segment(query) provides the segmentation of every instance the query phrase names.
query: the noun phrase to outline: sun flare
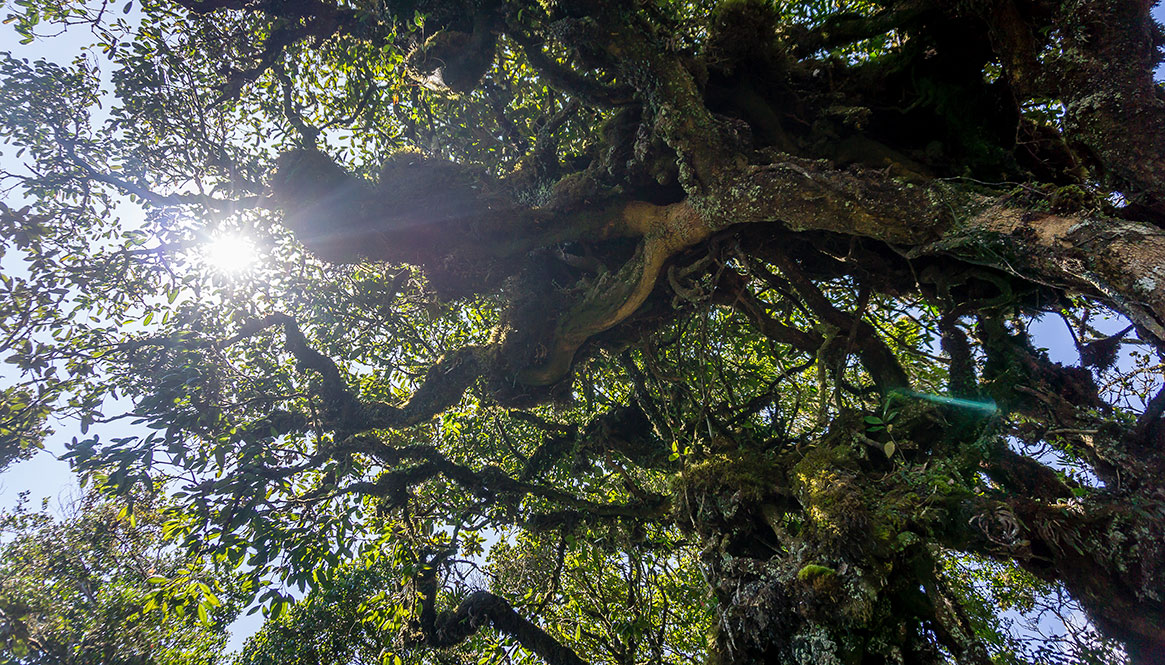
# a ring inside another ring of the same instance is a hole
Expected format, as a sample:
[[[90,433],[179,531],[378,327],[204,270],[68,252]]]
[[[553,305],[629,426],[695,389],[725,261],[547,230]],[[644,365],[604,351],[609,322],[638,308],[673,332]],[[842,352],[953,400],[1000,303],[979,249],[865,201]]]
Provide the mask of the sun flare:
[[[258,259],[255,244],[251,239],[239,234],[225,234],[216,237],[206,244],[203,251],[204,259],[208,266],[217,272],[231,274],[241,273],[252,267]]]

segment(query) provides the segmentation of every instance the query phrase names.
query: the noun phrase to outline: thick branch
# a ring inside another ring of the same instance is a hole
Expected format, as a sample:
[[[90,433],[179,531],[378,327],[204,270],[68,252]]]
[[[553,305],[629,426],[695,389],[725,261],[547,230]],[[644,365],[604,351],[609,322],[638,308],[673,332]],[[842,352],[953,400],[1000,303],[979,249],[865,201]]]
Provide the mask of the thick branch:
[[[757,328],[762,334],[778,343],[787,345],[812,357],[825,341],[819,334],[804,331],[786,325],[769,315],[761,302],[742,285],[741,289],[731,298],[730,305],[735,309],[745,315]]]
[[[985,466],[985,471],[990,478],[1004,486],[1010,492],[1034,499],[1052,502],[1069,499],[1073,496],[1072,489],[1053,469],[1031,458],[1019,454],[1004,445]],[[1079,486],[1073,482],[1071,486]]]
[[[1066,104],[1066,130],[1093,150],[1119,185],[1126,184],[1147,194],[1160,213],[1165,213],[1165,102],[1153,78],[1160,56],[1157,45],[1156,25],[1150,14],[1152,3],[1141,0],[1078,0],[1063,3],[1060,32],[1065,38],[1065,48],[1053,50],[1048,74]]]
[[[408,460],[421,460],[420,464],[405,468],[397,468],[383,474],[374,482],[360,482],[347,486],[346,492],[399,498],[405,489],[440,475],[457,483],[480,498],[491,501],[502,499],[516,507],[525,496],[535,496],[594,518],[627,519],[658,519],[666,513],[667,501],[663,496],[652,496],[647,503],[616,504],[598,503],[579,498],[560,489],[514,479],[499,468],[488,466],[478,471],[450,460],[434,447],[422,445],[391,447],[369,437],[351,439],[340,446],[340,450],[359,451],[371,455],[386,467],[396,467]]]
[[[666,261],[680,251],[704,240],[711,235],[711,230],[700,215],[684,203],[662,206],[633,202],[622,209],[623,219],[629,230],[642,235],[644,239],[636,255],[612,276],[604,275],[591,286],[586,296],[559,320],[553,347],[544,363],[526,370],[519,375],[520,381],[533,385],[546,385],[557,382],[569,371],[576,351],[589,338],[618,324],[635,312],[651,293]]]
[[[795,261],[781,252],[772,252],[771,257],[801,296],[807,306],[824,321],[846,332],[856,344],[863,364],[879,388],[884,393],[896,388],[909,388],[909,380],[893,352],[880,338],[871,324],[863,319],[854,317],[835,307],[817,287],[801,271]]]
[[[893,30],[902,28],[933,7],[928,1],[910,0],[893,10],[887,9],[872,16],[863,16],[857,13],[842,13],[830,15],[819,25],[795,37],[793,44],[796,54],[802,57],[812,56],[822,49],[828,49],[881,35]]]
[[[276,325],[283,325],[285,334],[285,347],[295,358],[300,367],[312,370],[320,376],[322,385],[318,394],[325,404],[326,414],[334,427],[346,432],[407,427],[425,421],[455,404],[470,385],[480,376],[482,369],[480,358],[485,349],[472,346],[462,348],[441,358],[431,366],[421,384],[406,404],[400,407],[381,402],[362,403],[349,389],[336,363],[330,358],[311,347],[294,319],[284,314],[274,314],[244,325],[238,334],[219,345],[225,346]]]
[[[1032,282],[1087,294],[1112,303],[1160,345],[1165,344],[1165,236],[1159,228],[1141,223],[1082,214],[1059,215],[1013,207],[1007,197],[988,198],[963,194],[938,181],[926,190],[900,181],[882,172],[856,168],[839,170],[815,162],[781,156],[781,162],[736,170],[718,196],[692,205],[706,215],[714,231],[738,223],[779,221],[796,231],[818,230],[873,238],[894,245],[910,247],[904,254],[909,258],[931,255],[954,256],[971,263],[995,267]]]
[[[1065,128],[1070,137],[1088,147],[1100,161],[1117,186],[1133,188],[1128,194],[1144,193],[1160,214],[1165,204],[1165,98],[1159,95],[1153,73],[1160,59],[1158,30],[1150,14],[1152,3],[1138,0],[1076,0],[1045,5],[1058,5],[1058,16],[1042,17],[1024,15],[1032,7],[1011,0],[978,3],[980,12],[990,25],[995,48],[1002,61],[1011,86],[1019,100],[1058,98],[1065,104]],[[1047,46],[1037,35],[1054,27],[1061,41],[1044,55],[1040,52]]]
[[[516,30],[507,34],[522,47],[531,66],[546,78],[556,88],[581,99],[591,106],[610,108],[626,105],[633,101],[633,91],[625,86],[608,86],[584,76],[567,67],[560,64],[547,55],[535,40]]]
[[[446,648],[460,643],[472,635],[482,626],[488,624],[500,632],[507,635],[551,665],[587,665],[580,657],[541,628],[520,615],[501,597],[486,591],[476,591],[465,598],[455,610],[442,612],[434,617],[432,623],[423,627],[427,643],[433,647]]]
[[[1003,502],[981,497],[966,500],[972,529],[965,531],[970,540],[950,545],[995,557],[1015,560],[1041,578],[1060,580],[1083,605],[1093,620],[1108,634],[1122,639],[1135,651],[1161,652],[1165,647],[1165,615],[1159,599],[1165,591],[1165,574],[1158,548],[1165,537],[1160,501],[1150,501],[1146,510],[1132,511],[1125,497],[1076,505],[1067,502],[1051,504],[1027,499],[1013,499]]]
[[[973,216],[938,242],[914,248],[908,255],[944,254],[957,256],[969,262],[996,267],[1027,280],[1093,295],[1110,302],[1160,345],[1165,342],[1165,232],[1147,224],[1082,215],[1064,216],[1005,207],[1004,203],[996,202]]]
[[[731,224],[778,221],[795,231],[819,230],[868,237],[895,244],[912,245],[937,239],[953,222],[952,208],[943,202],[940,190],[927,190],[889,176],[886,172],[860,168],[836,169],[817,161],[776,154],[772,163],[732,169],[714,195],[701,202],[711,216],[726,227]]]

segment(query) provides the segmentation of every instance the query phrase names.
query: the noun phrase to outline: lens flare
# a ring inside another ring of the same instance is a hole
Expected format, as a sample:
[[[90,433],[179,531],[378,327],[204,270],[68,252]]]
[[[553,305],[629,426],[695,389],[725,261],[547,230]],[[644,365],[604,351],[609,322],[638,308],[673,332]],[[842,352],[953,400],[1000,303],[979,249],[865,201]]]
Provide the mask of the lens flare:
[[[957,398],[933,394],[929,394],[910,391],[900,391],[900,393],[906,395],[940,404],[982,412],[988,414],[992,414],[998,411],[998,407],[993,400],[980,401]]]

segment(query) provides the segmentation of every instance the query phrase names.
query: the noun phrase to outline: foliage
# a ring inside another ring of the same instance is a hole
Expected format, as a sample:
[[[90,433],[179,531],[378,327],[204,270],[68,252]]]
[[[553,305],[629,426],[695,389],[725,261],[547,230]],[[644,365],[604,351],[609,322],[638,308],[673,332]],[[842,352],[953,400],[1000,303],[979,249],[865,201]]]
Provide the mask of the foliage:
[[[1068,658],[1151,663],[1165,657],[1165,398],[1159,372],[1165,341],[1165,102],[1151,76],[1165,41],[1146,4],[1095,0],[1004,2],[917,0],[400,1],[150,0],[122,5],[22,0],[6,10],[23,40],[89,30],[91,45],[71,64],[0,56],[0,135],[5,139],[0,346],[11,365],[0,406],[4,461],[37,448],[50,412],[77,423],[66,457],[89,484],[124,501],[170,501],[149,542],[177,567],[209,556],[219,583],[266,612],[267,624],[240,655],[241,662],[716,663],[1010,663]],[[216,596],[203,569],[173,570],[131,599],[170,609],[174,632]],[[1069,330],[1080,362],[1054,363],[1040,336],[1054,325]],[[1041,635],[1043,607],[1073,627],[1061,636]],[[257,256],[230,266],[222,249],[250,246]],[[89,429],[98,421],[125,427],[108,441]]]
[[[173,577],[210,580],[210,572],[162,543],[161,534],[162,516],[158,506],[139,503],[132,513],[90,493],[67,509],[63,517],[55,518],[46,510],[31,513],[24,502],[0,516],[4,543],[0,548],[0,662],[38,664],[134,663],[139,664],[206,665],[217,663],[226,639],[225,628],[235,611],[216,599],[211,608],[174,602],[169,612],[145,609],[158,594],[157,583]]]
[[[259,665],[282,663],[327,663],[380,664],[386,651],[391,654],[392,643],[383,627],[384,622],[399,619],[393,605],[382,602],[385,589],[391,588],[395,580],[394,572],[381,562],[370,566],[344,567],[326,584],[317,586],[305,597],[277,616],[267,621],[259,633],[251,637],[235,661],[240,664]],[[388,614],[382,618],[381,611]]]
[[[49,410],[44,403],[30,398],[28,392],[15,387],[8,387],[0,395],[0,469],[5,468],[14,461],[28,458],[38,449],[42,447],[43,440],[48,432],[45,423]]]

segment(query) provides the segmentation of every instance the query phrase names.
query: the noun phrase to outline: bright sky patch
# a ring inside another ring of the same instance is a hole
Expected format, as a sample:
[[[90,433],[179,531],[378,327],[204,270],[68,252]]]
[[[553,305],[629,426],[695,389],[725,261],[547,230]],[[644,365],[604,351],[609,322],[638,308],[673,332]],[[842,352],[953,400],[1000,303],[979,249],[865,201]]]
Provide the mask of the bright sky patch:
[[[236,274],[246,271],[256,263],[258,257],[255,245],[251,239],[239,234],[225,234],[213,238],[204,248],[203,255],[207,265],[217,272],[228,274]]]

